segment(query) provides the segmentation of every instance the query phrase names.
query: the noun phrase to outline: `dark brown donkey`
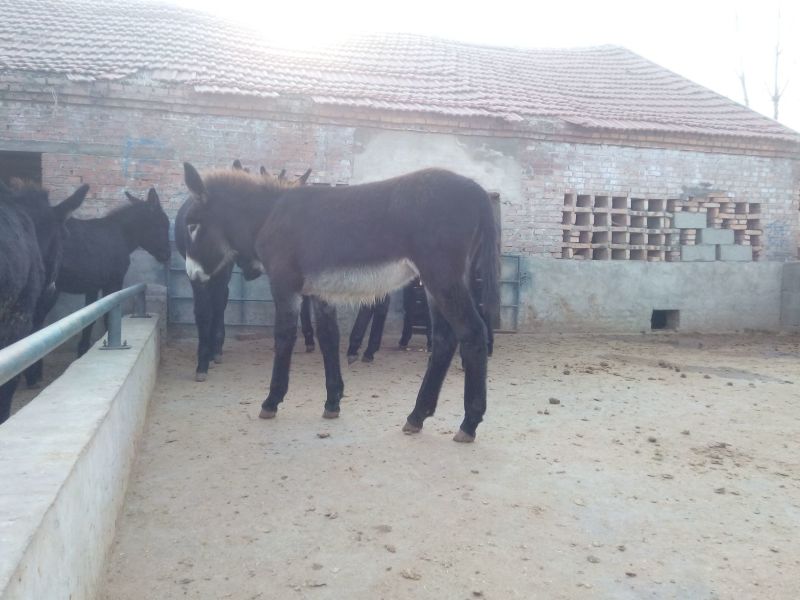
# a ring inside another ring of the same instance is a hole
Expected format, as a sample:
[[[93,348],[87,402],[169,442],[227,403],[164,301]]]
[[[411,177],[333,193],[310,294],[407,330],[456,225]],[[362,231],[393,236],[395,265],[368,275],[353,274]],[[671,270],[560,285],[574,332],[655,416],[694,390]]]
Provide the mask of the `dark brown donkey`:
[[[472,442],[486,409],[487,331],[471,296],[467,282],[477,267],[484,278],[483,304],[491,313],[498,304],[499,242],[489,197],[483,188],[471,180],[448,171],[430,169],[379,182],[345,187],[288,187],[242,172],[220,171],[208,174],[204,180],[190,164],[185,163],[185,181],[195,201],[185,218],[190,237],[187,253],[187,273],[192,281],[208,280],[234,260],[262,270],[268,275],[275,304],[275,355],[269,393],[262,405],[261,418],[273,418],[288,389],[291,356],[296,334],[300,294],[313,295],[319,342],[325,366],[327,395],[323,417],[338,417],[343,389],[338,353],[339,337],[334,304],[371,302],[421,276],[430,295],[433,320],[433,348],[416,403],[402,430],[412,434],[421,430],[424,419],[433,414],[446,373],[459,342],[465,371],[464,405],[466,414],[454,441]]]

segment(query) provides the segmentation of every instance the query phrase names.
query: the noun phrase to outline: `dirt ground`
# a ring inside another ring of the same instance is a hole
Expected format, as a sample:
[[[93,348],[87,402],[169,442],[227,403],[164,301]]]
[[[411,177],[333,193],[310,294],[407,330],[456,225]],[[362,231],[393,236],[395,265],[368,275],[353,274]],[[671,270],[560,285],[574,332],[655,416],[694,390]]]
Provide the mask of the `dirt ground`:
[[[564,598],[795,599],[800,597],[800,337],[756,335],[745,336],[500,336],[490,365],[489,408],[474,445],[451,442],[462,416],[463,373],[454,364],[443,389],[438,411],[418,436],[403,435],[400,429],[413,404],[427,356],[419,347],[405,353],[386,347],[372,363],[345,367],[346,395],[339,420],[323,421],[323,372],[319,354],[295,353],[290,393],[273,422],[256,418],[270,376],[271,340],[233,341],[205,384],[193,382],[193,341],[169,342],[100,596],[104,600],[193,598],[204,599],[549,599]]]

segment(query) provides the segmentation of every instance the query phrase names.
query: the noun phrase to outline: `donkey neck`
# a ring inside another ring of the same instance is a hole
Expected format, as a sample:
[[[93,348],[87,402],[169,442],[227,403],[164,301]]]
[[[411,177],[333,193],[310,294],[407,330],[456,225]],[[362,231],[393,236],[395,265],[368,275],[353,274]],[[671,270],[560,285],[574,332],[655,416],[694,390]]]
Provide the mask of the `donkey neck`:
[[[135,205],[130,206],[125,206],[113,212],[104,218],[115,225],[122,232],[122,236],[126,247],[130,254],[140,246],[141,233],[147,225],[143,208]]]
[[[261,228],[267,220],[272,211],[276,201],[276,197],[262,197],[255,200],[249,199],[231,207],[243,217],[236,227],[250,229],[250,236],[254,239]],[[232,232],[236,235],[236,231]]]

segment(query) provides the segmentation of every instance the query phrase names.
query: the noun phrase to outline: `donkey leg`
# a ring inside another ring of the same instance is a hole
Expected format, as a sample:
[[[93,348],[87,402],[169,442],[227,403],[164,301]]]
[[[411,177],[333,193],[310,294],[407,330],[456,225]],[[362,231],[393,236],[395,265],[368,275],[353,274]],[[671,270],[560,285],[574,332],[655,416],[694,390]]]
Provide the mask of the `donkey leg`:
[[[390,299],[388,295],[375,304],[373,314],[373,319],[369,337],[367,347],[362,357],[362,362],[372,362],[375,354],[380,348],[383,332],[389,309],[389,305]]]
[[[13,396],[17,387],[19,379],[19,375],[17,375],[8,381],[0,386],[0,425],[10,417],[10,412]]]
[[[275,305],[275,325],[274,329],[275,349],[271,382],[269,394],[263,403],[259,417],[266,419],[275,418],[278,406],[283,400],[288,390],[292,351],[297,337],[297,327],[300,299],[297,294],[285,290],[273,281],[271,286]]]
[[[209,359],[218,364],[222,363],[222,356],[225,337],[225,311],[227,306],[229,295],[229,289],[228,284],[230,276],[221,275],[212,279],[209,283],[209,288],[211,307],[211,345]]]
[[[84,355],[89,349],[91,345],[91,339],[94,322],[92,322],[84,328],[78,345],[77,356],[80,357]],[[85,294],[85,306],[89,305],[97,300],[99,293],[99,289]]]
[[[302,299],[300,315],[301,329],[304,339],[307,352],[313,352],[315,348],[314,333],[311,317],[311,307],[312,299],[310,296],[304,295]]]
[[[53,285],[44,293],[37,304],[33,319],[33,333],[40,330],[48,314],[55,304],[58,298],[58,292]],[[25,374],[26,384],[28,388],[36,387],[43,377],[43,359],[41,359],[26,369]]]
[[[198,336],[197,364],[196,369],[195,380],[201,382],[206,380],[212,350],[211,347],[211,324],[212,318],[210,293],[207,285],[193,281],[191,282],[193,293],[194,309],[194,313]]]
[[[486,328],[483,321],[477,311],[467,288],[459,282],[443,291],[432,291],[435,304],[450,324],[461,347],[461,353],[465,374],[464,399],[465,416],[459,430],[454,437],[455,442],[474,442],[477,425],[482,421],[486,408],[487,345]]]
[[[357,360],[358,352],[375,309],[373,305],[362,304],[359,309],[349,338],[347,354],[348,364],[352,364]]]
[[[434,308],[433,319],[433,340],[432,351],[429,357],[426,372],[418,394],[415,406],[402,430],[407,433],[415,433],[421,430],[424,419],[434,414],[443,382],[457,346],[457,339],[451,326],[438,310]]]
[[[323,418],[334,418],[339,416],[340,408],[340,401],[343,395],[344,388],[339,357],[339,344],[340,338],[337,320],[336,308],[320,299],[315,298],[313,302],[317,328],[317,334],[324,363],[327,395],[323,414]]]

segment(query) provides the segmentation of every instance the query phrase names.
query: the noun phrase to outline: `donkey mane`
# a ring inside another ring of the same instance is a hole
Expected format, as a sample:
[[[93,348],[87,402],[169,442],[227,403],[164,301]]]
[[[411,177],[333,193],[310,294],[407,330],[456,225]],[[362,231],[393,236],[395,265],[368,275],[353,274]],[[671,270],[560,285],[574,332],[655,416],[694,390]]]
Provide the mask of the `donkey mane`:
[[[140,204],[144,205],[144,202],[133,204],[129,202],[123,202],[113,207],[105,214],[99,217],[103,219],[108,218],[123,217],[133,212],[143,210],[144,206],[140,207]]]
[[[251,174],[242,170],[219,169],[210,172],[204,176],[205,184],[210,196],[222,198],[236,197],[243,200],[247,203],[254,202],[262,202],[266,198],[274,197],[281,194],[285,191],[296,187],[296,183],[288,180],[275,178],[258,174]]]

